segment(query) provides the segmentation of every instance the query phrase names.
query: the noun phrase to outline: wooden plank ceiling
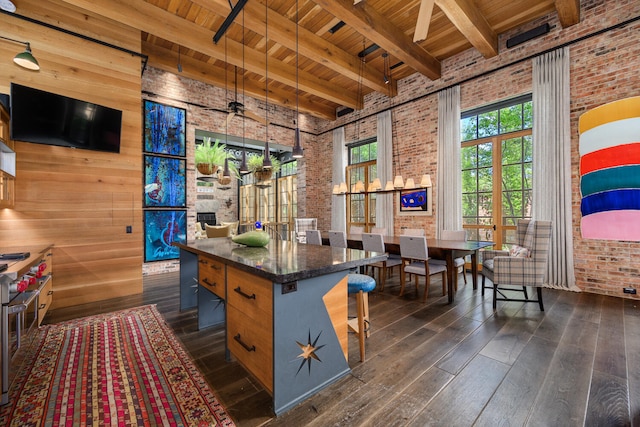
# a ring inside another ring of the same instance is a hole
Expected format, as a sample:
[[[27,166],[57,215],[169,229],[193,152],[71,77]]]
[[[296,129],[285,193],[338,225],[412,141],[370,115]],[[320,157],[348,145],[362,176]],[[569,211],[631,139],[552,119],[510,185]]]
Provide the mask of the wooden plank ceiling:
[[[248,0],[216,44],[212,39],[239,0],[63,0],[69,3],[126,24],[142,31],[142,53],[149,55],[149,65],[178,74],[178,63],[184,76],[229,89],[231,99],[237,86],[241,103],[243,94],[263,100],[268,86],[267,102],[295,109],[298,102],[300,112],[331,120],[336,118],[336,110],[345,107],[357,109],[362,105],[363,96],[373,91],[395,96],[396,81],[417,72],[432,80],[442,79],[440,61],[467,49],[475,48],[486,58],[498,55],[498,35],[556,11],[563,28],[579,22],[579,0]]]

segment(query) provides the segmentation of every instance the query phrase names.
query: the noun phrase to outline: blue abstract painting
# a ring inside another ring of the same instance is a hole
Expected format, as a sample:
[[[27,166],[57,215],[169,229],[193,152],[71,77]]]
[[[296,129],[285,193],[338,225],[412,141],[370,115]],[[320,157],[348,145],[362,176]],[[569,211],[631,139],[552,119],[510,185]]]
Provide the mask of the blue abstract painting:
[[[186,138],[185,134],[186,124],[186,110],[146,100],[144,102],[144,152],[180,156],[186,156]]]
[[[145,262],[149,262],[173,259],[179,259],[179,249],[171,244],[174,242],[186,243],[186,210],[144,210],[145,246]]]
[[[146,155],[145,154],[144,159],[145,170],[144,207],[186,207],[186,161],[183,159]]]

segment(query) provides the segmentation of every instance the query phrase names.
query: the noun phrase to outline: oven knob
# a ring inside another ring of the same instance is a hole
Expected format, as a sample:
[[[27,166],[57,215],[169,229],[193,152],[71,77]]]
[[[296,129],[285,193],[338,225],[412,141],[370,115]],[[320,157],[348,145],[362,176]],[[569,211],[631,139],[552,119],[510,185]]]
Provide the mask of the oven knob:
[[[26,280],[22,280],[20,281],[14,282],[9,285],[9,288],[10,292],[23,292],[27,289],[28,285],[28,281]]]
[[[46,270],[47,266],[46,262],[43,262],[39,264],[38,268],[38,272],[42,273],[42,272]]]
[[[36,281],[36,277],[32,276],[28,276],[28,285],[30,286],[36,284],[37,280]]]

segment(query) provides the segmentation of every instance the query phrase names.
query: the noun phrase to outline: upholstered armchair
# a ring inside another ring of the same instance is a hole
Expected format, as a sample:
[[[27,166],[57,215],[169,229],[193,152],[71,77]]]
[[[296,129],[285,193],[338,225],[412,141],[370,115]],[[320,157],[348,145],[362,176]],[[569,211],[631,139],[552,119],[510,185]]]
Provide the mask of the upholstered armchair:
[[[535,220],[527,220],[519,219],[517,226],[517,242],[510,251],[488,250],[483,251],[482,282],[482,294],[484,294],[485,284],[485,277],[493,282],[493,309],[495,310],[497,301],[507,301],[538,302],[541,311],[544,311],[541,286],[542,287],[548,259],[552,225],[551,221]],[[537,287],[537,299],[530,299],[527,292],[527,286]],[[507,291],[523,292],[524,298],[512,298],[508,296]]]

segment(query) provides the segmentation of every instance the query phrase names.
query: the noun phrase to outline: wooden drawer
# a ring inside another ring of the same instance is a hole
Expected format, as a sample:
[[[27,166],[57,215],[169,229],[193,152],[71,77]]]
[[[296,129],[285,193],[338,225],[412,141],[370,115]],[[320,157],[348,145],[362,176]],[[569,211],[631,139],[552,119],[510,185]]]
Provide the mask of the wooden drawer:
[[[226,299],[225,283],[226,285],[226,268],[225,264],[211,258],[200,256],[198,258],[198,283],[208,289],[222,299]]]
[[[227,347],[240,363],[261,382],[268,392],[273,393],[273,347],[272,324],[271,319],[254,319],[247,316],[235,306],[227,305]]]
[[[269,324],[271,324],[272,314],[272,283],[268,280],[245,272],[229,266],[227,272],[228,294],[227,299],[228,305],[232,305],[245,315],[261,322],[266,322],[268,317]]]
[[[40,290],[39,298],[38,315],[38,325],[42,322],[47,312],[51,305],[52,301],[53,292],[52,285],[53,281],[51,276],[48,276],[47,280],[43,286]]]

